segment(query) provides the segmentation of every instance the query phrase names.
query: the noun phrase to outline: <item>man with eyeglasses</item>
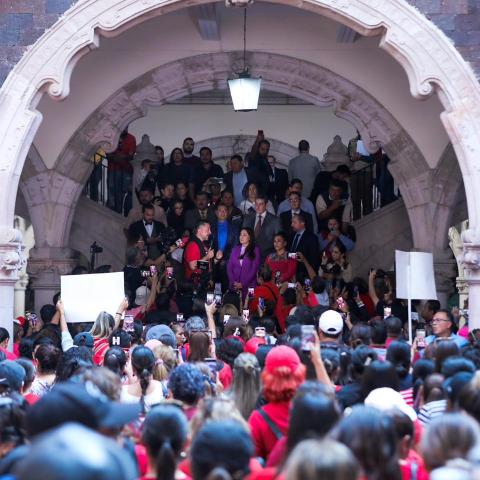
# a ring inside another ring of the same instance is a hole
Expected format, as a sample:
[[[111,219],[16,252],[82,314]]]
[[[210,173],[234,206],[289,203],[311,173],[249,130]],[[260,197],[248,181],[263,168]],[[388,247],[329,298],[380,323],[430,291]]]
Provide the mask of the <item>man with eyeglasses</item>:
[[[446,340],[455,342],[460,349],[468,344],[468,341],[464,338],[454,333],[453,333],[456,326],[452,315],[447,309],[439,309],[434,315],[431,322],[433,334],[425,338],[426,345],[436,341]]]

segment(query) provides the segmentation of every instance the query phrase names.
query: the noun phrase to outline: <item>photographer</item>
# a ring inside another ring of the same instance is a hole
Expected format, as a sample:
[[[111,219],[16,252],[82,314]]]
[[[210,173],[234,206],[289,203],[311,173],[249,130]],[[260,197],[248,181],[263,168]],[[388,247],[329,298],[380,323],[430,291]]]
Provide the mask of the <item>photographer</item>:
[[[329,260],[331,260],[332,251],[335,246],[341,243],[347,252],[353,250],[355,246],[355,232],[352,226],[347,226],[347,234],[343,233],[342,222],[333,217],[328,220],[328,227],[326,230],[322,230],[319,235],[320,250],[326,253]]]

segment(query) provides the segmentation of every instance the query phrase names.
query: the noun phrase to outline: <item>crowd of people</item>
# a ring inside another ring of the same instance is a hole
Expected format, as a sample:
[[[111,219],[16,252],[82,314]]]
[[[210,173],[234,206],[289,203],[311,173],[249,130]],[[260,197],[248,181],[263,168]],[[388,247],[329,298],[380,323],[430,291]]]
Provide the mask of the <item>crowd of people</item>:
[[[124,271],[126,298],[119,298],[116,312],[101,312],[88,323],[76,323],[58,292],[49,304],[14,320],[12,339],[6,329],[0,329],[0,478],[24,480],[102,479],[287,480],[463,480],[479,478],[480,466],[480,346],[477,330],[469,331],[466,311],[443,309],[436,299],[417,306],[413,344],[406,342],[407,308],[397,297],[393,273],[372,268],[367,279],[353,276],[345,255],[355,246],[354,232],[348,220],[348,177],[346,167],[330,173],[319,170],[314,181],[278,173],[268,155],[268,142],[259,137],[245,167],[242,157],[232,156],[229,172],[222,176],[210,163],[208,150],[202,149],[199,159],[184,163],[182,148],[175,149],[168,179],[161,182],[161,196],[155,199],[155,189],[139,183],[140,209],[130,211],[125,230],[129,243]],[[198,182],[180,176],[193,162]],[[273,187],[286,175],[283,195]],[[76,267],[72,275],[89,273],[85,267]],[[107,273],[110,266],[102,265],[96,272]],[[212,178],[200,169],[217,171]],[[317,190],[314,203],[306,198]],[[168,183],[175,173],[178,183]]]

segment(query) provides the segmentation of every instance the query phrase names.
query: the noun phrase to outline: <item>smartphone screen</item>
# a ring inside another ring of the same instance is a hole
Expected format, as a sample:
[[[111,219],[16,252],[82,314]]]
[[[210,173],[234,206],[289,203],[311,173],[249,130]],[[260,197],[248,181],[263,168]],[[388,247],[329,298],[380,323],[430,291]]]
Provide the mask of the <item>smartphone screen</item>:
[[[265,301],[263,297],[259,297],[258,300],[258,305],[261,310],[265,310]]]
[[[343,298],[344,297],[338,297],[337,300],[337,304],[340,309],[343,309],[345,306],[345,302]]]
[[[248,295],[249,297],[253,297],[254,295],[254,289],[253,287],[249,287],[248,290]]]
[[[134,319],[133,315],[125,315],[124,321],[123,324],[123,330],[127,331],[125,332],[130,332],[134,331]]]
[[[214,301],[214,294],[212,293],[207,293],[206,299],[206,303],[209,305],[211,305]]]
[[[256,327],[255,330],[255,337],[259,337],[264,338],[266,336],[266,332],[265,327]]]
[[[242,317],[245,323],[248,323],[249,321],[249,309],[243,309],[242,313]]]
[[[217,307],[222,305],[222,298],[221,294],[215,294],[215,302],[217,306]]]
[[[391,307],[384,307],[384,318],[386,318],[390,316],[391,316]]]
[[[315,334],[314,336],[315,327],[312,325],[302,325],[301,328],[301,347],[303,351],[310,351],[310,344],[315,343]]]
[[[295,283],[293,283],[289,282],[288,284],[288,288],[292,288],[295,289]]]

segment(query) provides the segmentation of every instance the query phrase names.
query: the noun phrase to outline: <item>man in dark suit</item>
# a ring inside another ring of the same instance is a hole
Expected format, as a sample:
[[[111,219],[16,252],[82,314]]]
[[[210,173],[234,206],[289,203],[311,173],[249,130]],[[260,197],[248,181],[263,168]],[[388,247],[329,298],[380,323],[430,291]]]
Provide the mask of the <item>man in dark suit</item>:
[[[307,231],[306,226],[305,217],[301,214],[297,214],[292,217],[291,226],[293,231],[293,235],[290,239],[289,244],[289,252],[294,253],[301,252],[305,258],[315,271],[318,270],[320,263],[320,253],[318,237],[314,233]],[[308,273],[303,263],[298,262],[297,267],[297,280],[302,282],[306,278],[308,278]]]
[[[292,220],[293,216],[297,214],[301,214],[304,216],[306,229],[307,231],[314,232],[312,215],[308,213],[301,209],[301,194],[295,191],[291,191],[289,195],[289,200],[291,207],[291,209],[287,211],[280,214],[279,216],[282,225],[282,229],[287,235],[289,238],[293,232],[291,225]]]
[[[185,215],[185,228],[186,228],[193,232],[195,226],[199,220],[204,220],[208,221],[211,225],[216,219],[214,210],[208,207],[209,196],[207,192],[201,191],[196,194],[195,199],[195,208],[187,211]]]
[[[148,250],[148,258],[153,260],[165,253],[168,246],[168,234],[167,229],[163,223],[154,220],[155,209],[152,204],[142,205],[142,220],[132,223],[129,228],[129,238],[137,239],[141,236],[144,240]]]
[[[289,187],[288,173],[286,169],[282,169],[275,166],[276,162],[276,158],[270,154],[268,157],[268,161],[272,170],[272,175],[270,176],[270,180],[268,196],[276,208],[285,198],[286,193]]]
[[[259,178],[255,171],[245,167],[242,157],[239,155],[233,155],[230,159],[230,171],[224,174],[223,179],[226,186],[226,190],[233,192],[235,205],[237,206],[244,200],[242,192],[246,184],[252,182],[259,183]]]
[[[264,260],[267,254],[273,250],[273,239],[275,234],[280,231],[280,222],[279,218],[266,211],[267,201],[267,197],[259,195],[255,201],[255,208],[256,212],[248,215],[244,218],[243,227],[250,227],[254,232],[256,245],[258,245],[262,254],[262,260]]]
[[[219,204],[216,209],[216,221],[211,224],[211,230],[212,234],[211,239],[212,247],[219,258],[215,264],[214,273],[215,281],[222,283],[222,291],[226,291],[228,284],[228,279],[226,267],[229,258],[233,247],[239,243],[239,225],[228,220],[228,210],[227,205]]]

